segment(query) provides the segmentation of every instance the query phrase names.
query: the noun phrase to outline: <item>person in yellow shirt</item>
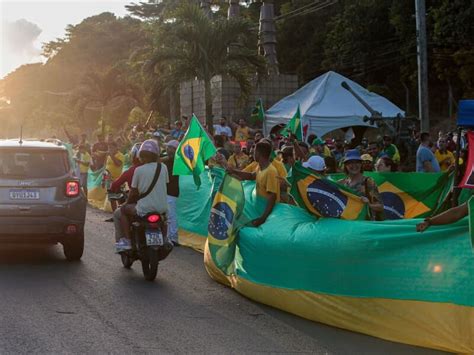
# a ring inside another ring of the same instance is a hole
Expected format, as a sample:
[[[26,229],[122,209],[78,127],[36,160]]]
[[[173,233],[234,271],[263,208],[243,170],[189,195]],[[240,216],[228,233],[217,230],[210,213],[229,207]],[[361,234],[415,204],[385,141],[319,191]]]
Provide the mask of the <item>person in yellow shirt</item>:
[[[87,152],[87,147],[84,143],[79,146],[79,150],[76,156],[75,161],[79,164],[80,174],[80,183],[86,197],[88,196],[88,189],[87,185],[88,181],[88,173],[91,162],[91,155]]]
[[[243,180],[256,180],[256,189],[257,195],[262,197],[267,200],[266,207],[262,215],[252,221],[252,226],[257,227],[265,222],[272,211],[275,205],[280,199],[280,185],[276,168],[270,163],[270,158],[272,151],[272,146],[265,142],[260,142],[256,144],[254,152],[254,158],[258,165],[258,166],[255,172],[248,172],[237,170],[227,165],[227,169],[229,173]]]
[[[235,132],[235,141],[238,142],[246,142],[251,136],[251,130],[247,125],[246,121],[243,119],[239,119],[239,124],[236,129]]]
[[[280,184],[280,195],[279,202],[287,203],[288,199],[288,194],[290,185],[287,179],[288,173],[283,162],[276,158],[271,160],[271,164],[277,172],[277,177]],[[247,166],[247,167],[242,170],[245,172],[257,172],[259,168],[258,162],[254,161]]]
[[[442,172],[444,172],[448,170],[455,162],[455,158],[453,153],[448,150],[447,149],[447,143],[446,139],[443,137],[438,139],[438,148],[435,153],[435,156],[440,166]]]
[[[286,179],[286,178],[288,174],[283,163],[280,160],[276,159],[271,160],[271,164],[276,170],[279,178]],[[248,172],[255,172],[259,169],[258,168],[259,165],[257,161],[253,161],[253,162],[246,166],[243,170],[243,171]]]
[[[119,150],[116,142],[113,141],[109,143],[109,150],[106,162],[106,169],[110,174],[110,182],[112,182],[118,178],[119,178],[122,173],[125,157]],[[111,207],[114,212],[117,207],[117,200],[111,200]]]
[[[326,146],[324,141],[323,140],[319,138],[315,138],[311,143],[310,152],[310,156],[315,155],[323,157],[331,156],[331,154],[330,149]]]
[[[233,146],[233,154],[229,157],[228,162],[229,166],[241,170],[245,168],[249,163],[250,160],[248,155],[243,152],[241,147],[239,143],[234,143]]]
[[[124,156],[118,149],[116,142],[110,142],[109,145],[109,149],[107,158],[106,163],[106,169],[110,173],[112,181],[118,178],[121,174],[123,169],[123,165],[125,158]]]

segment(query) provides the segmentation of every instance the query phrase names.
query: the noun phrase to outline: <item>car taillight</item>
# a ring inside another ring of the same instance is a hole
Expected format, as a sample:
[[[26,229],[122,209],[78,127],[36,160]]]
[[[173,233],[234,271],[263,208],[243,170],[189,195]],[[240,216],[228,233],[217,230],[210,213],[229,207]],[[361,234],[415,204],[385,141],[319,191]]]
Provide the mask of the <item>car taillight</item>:
[[[66,196],[71,197],[75,197],[79,195],[80,191],[80,187],[79,182],[75,181],[68,181],[66,185]]]
[[[153,223],[155,223],[159,221],[161,216],[153,214],[155,215],[149,215],[147,219],[148,219],[148,222]]]
[[[78,229],[76,225],[72,224],[68,225],[67,225],[65,230],[66,234],[76,234],[78,231]]]

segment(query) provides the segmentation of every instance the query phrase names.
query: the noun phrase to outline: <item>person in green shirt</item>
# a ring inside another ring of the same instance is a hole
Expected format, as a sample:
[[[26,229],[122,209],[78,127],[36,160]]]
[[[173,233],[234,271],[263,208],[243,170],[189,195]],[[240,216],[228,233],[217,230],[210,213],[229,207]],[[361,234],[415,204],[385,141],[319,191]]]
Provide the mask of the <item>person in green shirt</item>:
[[[392,143],[392,139],[390,136],[386,135],[383,138],[383,150],[382,152],[384,153],[397,164],[401,163],[400,162],[400,155],[398,149],[395,144]]]

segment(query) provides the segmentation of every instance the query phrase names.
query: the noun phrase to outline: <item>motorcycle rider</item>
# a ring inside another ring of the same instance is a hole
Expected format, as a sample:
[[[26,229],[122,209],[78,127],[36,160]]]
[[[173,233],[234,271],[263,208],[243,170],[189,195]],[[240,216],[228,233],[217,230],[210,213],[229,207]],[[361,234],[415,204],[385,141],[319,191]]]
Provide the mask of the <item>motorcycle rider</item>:
[[[113,181],[108,193],[115,194],[121,194],[123,185],[127,184],[128,189],[130,189],[134,173],[137,167],[143,165],[138,156],[141,143],[136,143],[132,148],[130,154],[132,165],[127,171],[123,172],[121,176],[117,179]],[[113,216],[111,219],[107,219],[106,222],[114,222],[115,228],[115,239],[117,244],[122,237],[121,232],[120,217],[121,216],[119,207],[113,212]],[[127,196],[125,194],[125,199]],[[119,198],[122,199],[122,197]]]
[[[167,167],[159,161],[160,150],[155,140],[147,140],[141,144],[139,152],[139,158],[143,165],[135,169],[128,198],[125,204],[120,207],[119,223],[115,223],[116,234],[121,236],[116,246],[118,251],[131,250],[130,224],[133,217],[138,216],[142,217],[150,213],[155,212],[165,216],[168,211],[167,196],[167,186],[169,179]],[[151,191],[147,196],[140,198],[140,195],[145,193],[150,188],[159,164],[161,165],[161,170],[155,185]],[[167,224],[162,222],[161,231],[165,240],[167,240]]]

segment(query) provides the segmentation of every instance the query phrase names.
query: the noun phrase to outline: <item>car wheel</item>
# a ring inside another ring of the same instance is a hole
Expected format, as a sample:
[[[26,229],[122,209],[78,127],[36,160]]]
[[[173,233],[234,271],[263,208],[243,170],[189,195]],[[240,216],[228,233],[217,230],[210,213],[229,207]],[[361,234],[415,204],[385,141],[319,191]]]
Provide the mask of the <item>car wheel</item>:
[[[80,260],[83,254],[84,248],[84,235],[82,232],[82,234],[70,240],[65,241],[63,244],[63,248],[65,256],[68,261],[76,261]]]

